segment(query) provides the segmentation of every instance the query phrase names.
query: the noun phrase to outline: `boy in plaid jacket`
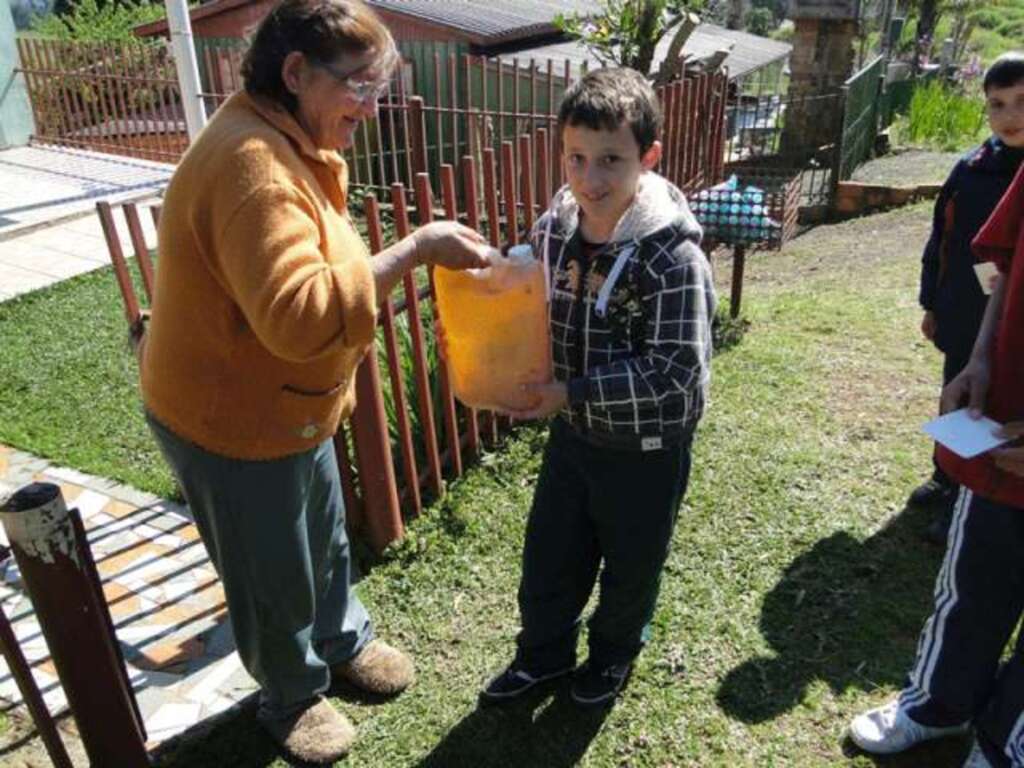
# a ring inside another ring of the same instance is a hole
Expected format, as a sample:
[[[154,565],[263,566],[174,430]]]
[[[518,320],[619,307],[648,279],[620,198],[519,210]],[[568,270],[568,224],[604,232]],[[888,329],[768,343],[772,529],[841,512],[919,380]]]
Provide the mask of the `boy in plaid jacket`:
[[[688,482],[694,430],[704,410],[710,376],[711,325],[716,303],[708,261],[699,246],[701,232],[680,190],[652,171],[661,158],[659,103],[648,81],[630,69],[604,69],[590,73],[567,91],[558,114],[568,186],[560,190],[530,236],[535,253],[544,263],[548,282],[555,381],[527,386],[539,397],[536,408],[513,414],[519,418],[554,417],[527,527],[519,599],[522,625],[513,662],[481,691],[484,701],[511,700],[539,683],[574,672],[580,617],[600,573],[600,599],[588,625],[589,660],[573,674],[571,697],[580,705],[611,703],[622,688],[647,637],[677,512]]]

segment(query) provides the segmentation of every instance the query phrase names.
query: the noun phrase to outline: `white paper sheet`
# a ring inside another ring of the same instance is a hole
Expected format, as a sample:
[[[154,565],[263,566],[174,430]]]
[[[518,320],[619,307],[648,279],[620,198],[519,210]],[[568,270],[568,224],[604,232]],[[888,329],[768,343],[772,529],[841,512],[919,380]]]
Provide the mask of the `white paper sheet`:
[[[966,407],[943,415],[925,424],[923,429],[938,442],[963,458],[972,458],[1007,442],[1009,438],[999,437],[997,433],[1002,425],[984,416],[976,420],[969,417]]]
[[[992,293],[994,278],[999,274],[998,269],[993,262],[980,262],[974,264],[974,269],[982,291],[986,296]]]

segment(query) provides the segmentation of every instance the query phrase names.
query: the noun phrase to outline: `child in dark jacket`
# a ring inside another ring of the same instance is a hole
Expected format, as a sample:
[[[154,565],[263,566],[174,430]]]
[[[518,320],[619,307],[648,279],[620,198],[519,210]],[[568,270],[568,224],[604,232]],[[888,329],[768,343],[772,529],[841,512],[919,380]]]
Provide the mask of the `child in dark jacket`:
[[[494,702],[512,699],[538,684],[574,671],[580,616],[600,574],[600,598],[588,625],[589,659],[574,674],[570,696],[580,705],[609,704],[619,693],[647,637],[677,512],[687,486],[694,430],[705,408],[710,375],[711,323],[716,305],[709,264],[699,246],[701,231],[679,190],[653,171],[660,158],[658,101],[649,83],[631,69],[605,69],[588,74],[566,93],[558,115],[568,185],[559,191],[531,235],[534,252],[544,261],[549,286],[554,382],[529,387],[540,397],[536,409],[513,414],[521,419],[554,416],[527,527],[519,599],[522,626],[513,663],[486,686],[481,698]]]
[[[975,261],[970,244],[1005,192],[1024,158],[1023,137],[1010,133],[1012,126],[989,111],[989,122],[993,135],[981,145],[966,153],[957,163],[943,187],[936,204],[932,232],[924,252],[919,300],[924,312],[921,332],[944,354],[943,385],[948,384],[967,364],[988,301],[973,270]],[[928,530],[928,538],[944,544],[958,485],[935,463],[933,476],[911,494],[909,501],[912,505],[936,507],[936,516]],[[984,89],[987,96],[1024,80],[1020,60],[1011,53],[995,61],[984,76]]]

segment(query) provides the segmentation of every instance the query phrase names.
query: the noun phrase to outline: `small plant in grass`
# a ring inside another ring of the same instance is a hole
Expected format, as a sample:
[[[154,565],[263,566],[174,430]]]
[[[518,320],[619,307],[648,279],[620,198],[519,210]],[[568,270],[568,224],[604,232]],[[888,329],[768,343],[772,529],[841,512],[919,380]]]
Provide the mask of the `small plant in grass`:
[[[963,149],[983,139],[987,133],[982,97],[937,82],[933,82],[915,90],[908,114],[897,122],[895,129],[897,142],[931,147],[947,151],[954,151]]]

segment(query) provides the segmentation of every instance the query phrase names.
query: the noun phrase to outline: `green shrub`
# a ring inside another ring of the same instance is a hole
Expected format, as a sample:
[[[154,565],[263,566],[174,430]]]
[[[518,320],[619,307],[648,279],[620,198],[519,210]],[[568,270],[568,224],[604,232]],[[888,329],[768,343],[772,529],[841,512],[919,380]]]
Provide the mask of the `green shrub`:
[[[1020,39],[1024,34],[1024,18],[1011,18],[1004,21],[996,27],[996,31],[1005,37],[1009,38]]]
[[[995,29],[1006,19],[1006,15],[1002,12],[992,8],[984,8],[978,10],[971,14],[971,18],[976,25],[981,28],[990,30]]]
[[[934,147],[946,151],[962,150],[985,137],[986,122],[982,100],[979,95],[973,96],[935,81],[916,89],[911,101],[908,114],[897,123],[898,142]]]
[[[101,4],[98,0],[77,0],[69,13],[61,15],[52,14],[37,18],[32,25],[33,32],[63,40],[98,41],[102,42],[125,41],[137,41],[132,29],[137,26],[165,17],[164,3],[145,0],[120,0],[116,2],[109,0]]]

